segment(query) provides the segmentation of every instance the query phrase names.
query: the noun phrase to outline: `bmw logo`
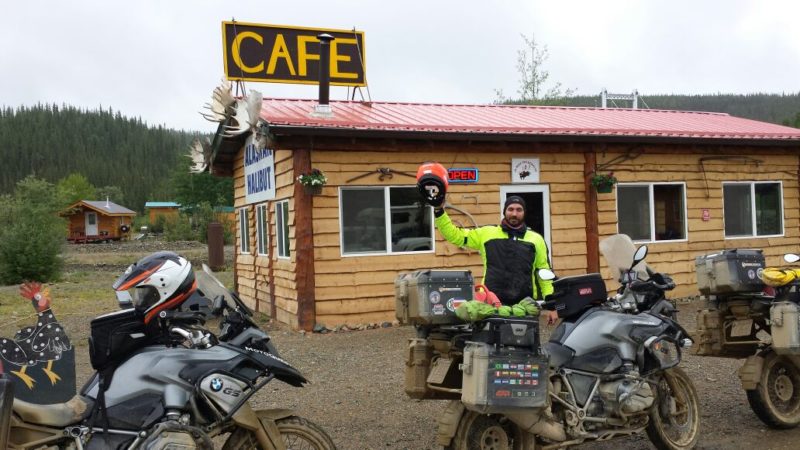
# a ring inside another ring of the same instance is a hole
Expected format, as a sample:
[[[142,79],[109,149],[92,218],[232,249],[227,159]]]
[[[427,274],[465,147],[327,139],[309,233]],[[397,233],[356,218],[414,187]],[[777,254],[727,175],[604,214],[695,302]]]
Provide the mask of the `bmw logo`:
[[[210,387],[212,391],[217,392],[218,392],[222,389],[223,385],[222,381],[218,378],[213,378],[210,383]]]

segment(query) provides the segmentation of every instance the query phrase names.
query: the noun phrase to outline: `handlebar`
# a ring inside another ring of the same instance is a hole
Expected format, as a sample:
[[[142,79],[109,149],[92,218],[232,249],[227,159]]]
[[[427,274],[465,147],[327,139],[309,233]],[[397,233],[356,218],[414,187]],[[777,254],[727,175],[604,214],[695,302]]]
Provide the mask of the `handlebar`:
[[[662,284],[655,281],[651,279],[646,281],[638,280],[632,282],[630,286],[633,291],[639,292],[648,290],[651,286],[656,288],[660,290],[666,291],[671,290],[675,288],[675,284],[670,280]]]

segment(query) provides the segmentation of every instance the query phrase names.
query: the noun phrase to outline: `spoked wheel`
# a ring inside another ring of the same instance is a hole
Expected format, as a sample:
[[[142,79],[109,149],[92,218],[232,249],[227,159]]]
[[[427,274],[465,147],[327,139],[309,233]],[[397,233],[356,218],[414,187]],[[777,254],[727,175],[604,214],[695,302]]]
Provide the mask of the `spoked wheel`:
[[[470,411],[466,411],[461,419],[449,450],[532,450],[534,446],[534,437],[522,431],[511,421],[500,415],[485,415]]]
[[[800,424],[800,369],[786,357],[778,355],[771,350],[763,354],[764,360],[761,376],[755,390],[746,390],[748,400],[752,410],[769,427],[780,429],[794,428]]]
[[[284,444],[287,450],[336,450],[335,445],[327,433],[314,423],[302,417],[292,416],[275,421]],[[236,428],[224,444],[223,450],[246,450],[261,449],[255,435],[250,431],[243,428]]]
[[[675,367],[666,371],[658,385],[656,403],[653,407],[650,414],[650,420],[646,429],[648,436],[655,447],[661,450],[681,450],[690,449],[695,446],[699,436],[699,400],[695,389],[690,379],[682,369]]]

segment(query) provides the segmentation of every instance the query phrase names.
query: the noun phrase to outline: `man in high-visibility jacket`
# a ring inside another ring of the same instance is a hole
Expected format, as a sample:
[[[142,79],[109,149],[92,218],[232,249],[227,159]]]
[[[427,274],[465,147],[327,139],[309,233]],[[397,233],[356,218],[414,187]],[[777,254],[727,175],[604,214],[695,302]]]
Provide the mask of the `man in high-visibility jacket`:
[[[552,280],[543,280],[538,277],[537,270],[550,267],[546,242],[541,235],[527,228],[524,218],[526,205],[521,197],[512,195],[505,200],[502,224],[469,229],[459,228],[453,224],[441,205],[435,207],[435,224],[445,239],[457,246],[470,248],[478,251],[484,263],[484,285],[498,296],[503,304],[512,305],[527,297],[542,299],[553,292]]]

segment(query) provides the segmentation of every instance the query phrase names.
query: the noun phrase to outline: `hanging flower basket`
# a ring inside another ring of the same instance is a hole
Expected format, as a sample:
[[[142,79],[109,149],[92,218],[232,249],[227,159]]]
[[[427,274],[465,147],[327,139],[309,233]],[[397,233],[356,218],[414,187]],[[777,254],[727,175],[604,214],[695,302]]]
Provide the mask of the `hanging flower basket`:
[[[613,190],[613,186],[617,183],[617,179],[614,177],[613,172],[606,174],[599,174],[595,172],[590,179],[590,182],[595,188],[598,193],[611,193]]]
[[[303,185],[304,190],[307,194],[312,195],[317,195],[321,194],[323,185],[319,184],[321,185]]]
[[[606,183],[608,184],[600,184],[595,186],[597,192],[600,193],[610,193],[613,191],[613,187],[614,185],[610,183]]]
[[[313,169],[308,173],[302,174],[297,177],[297,181],[304,187],[305,192],[311,195],[318,195],[322,193],[322,188],[327,182],[327,178],[321,170],[317,169]]]

